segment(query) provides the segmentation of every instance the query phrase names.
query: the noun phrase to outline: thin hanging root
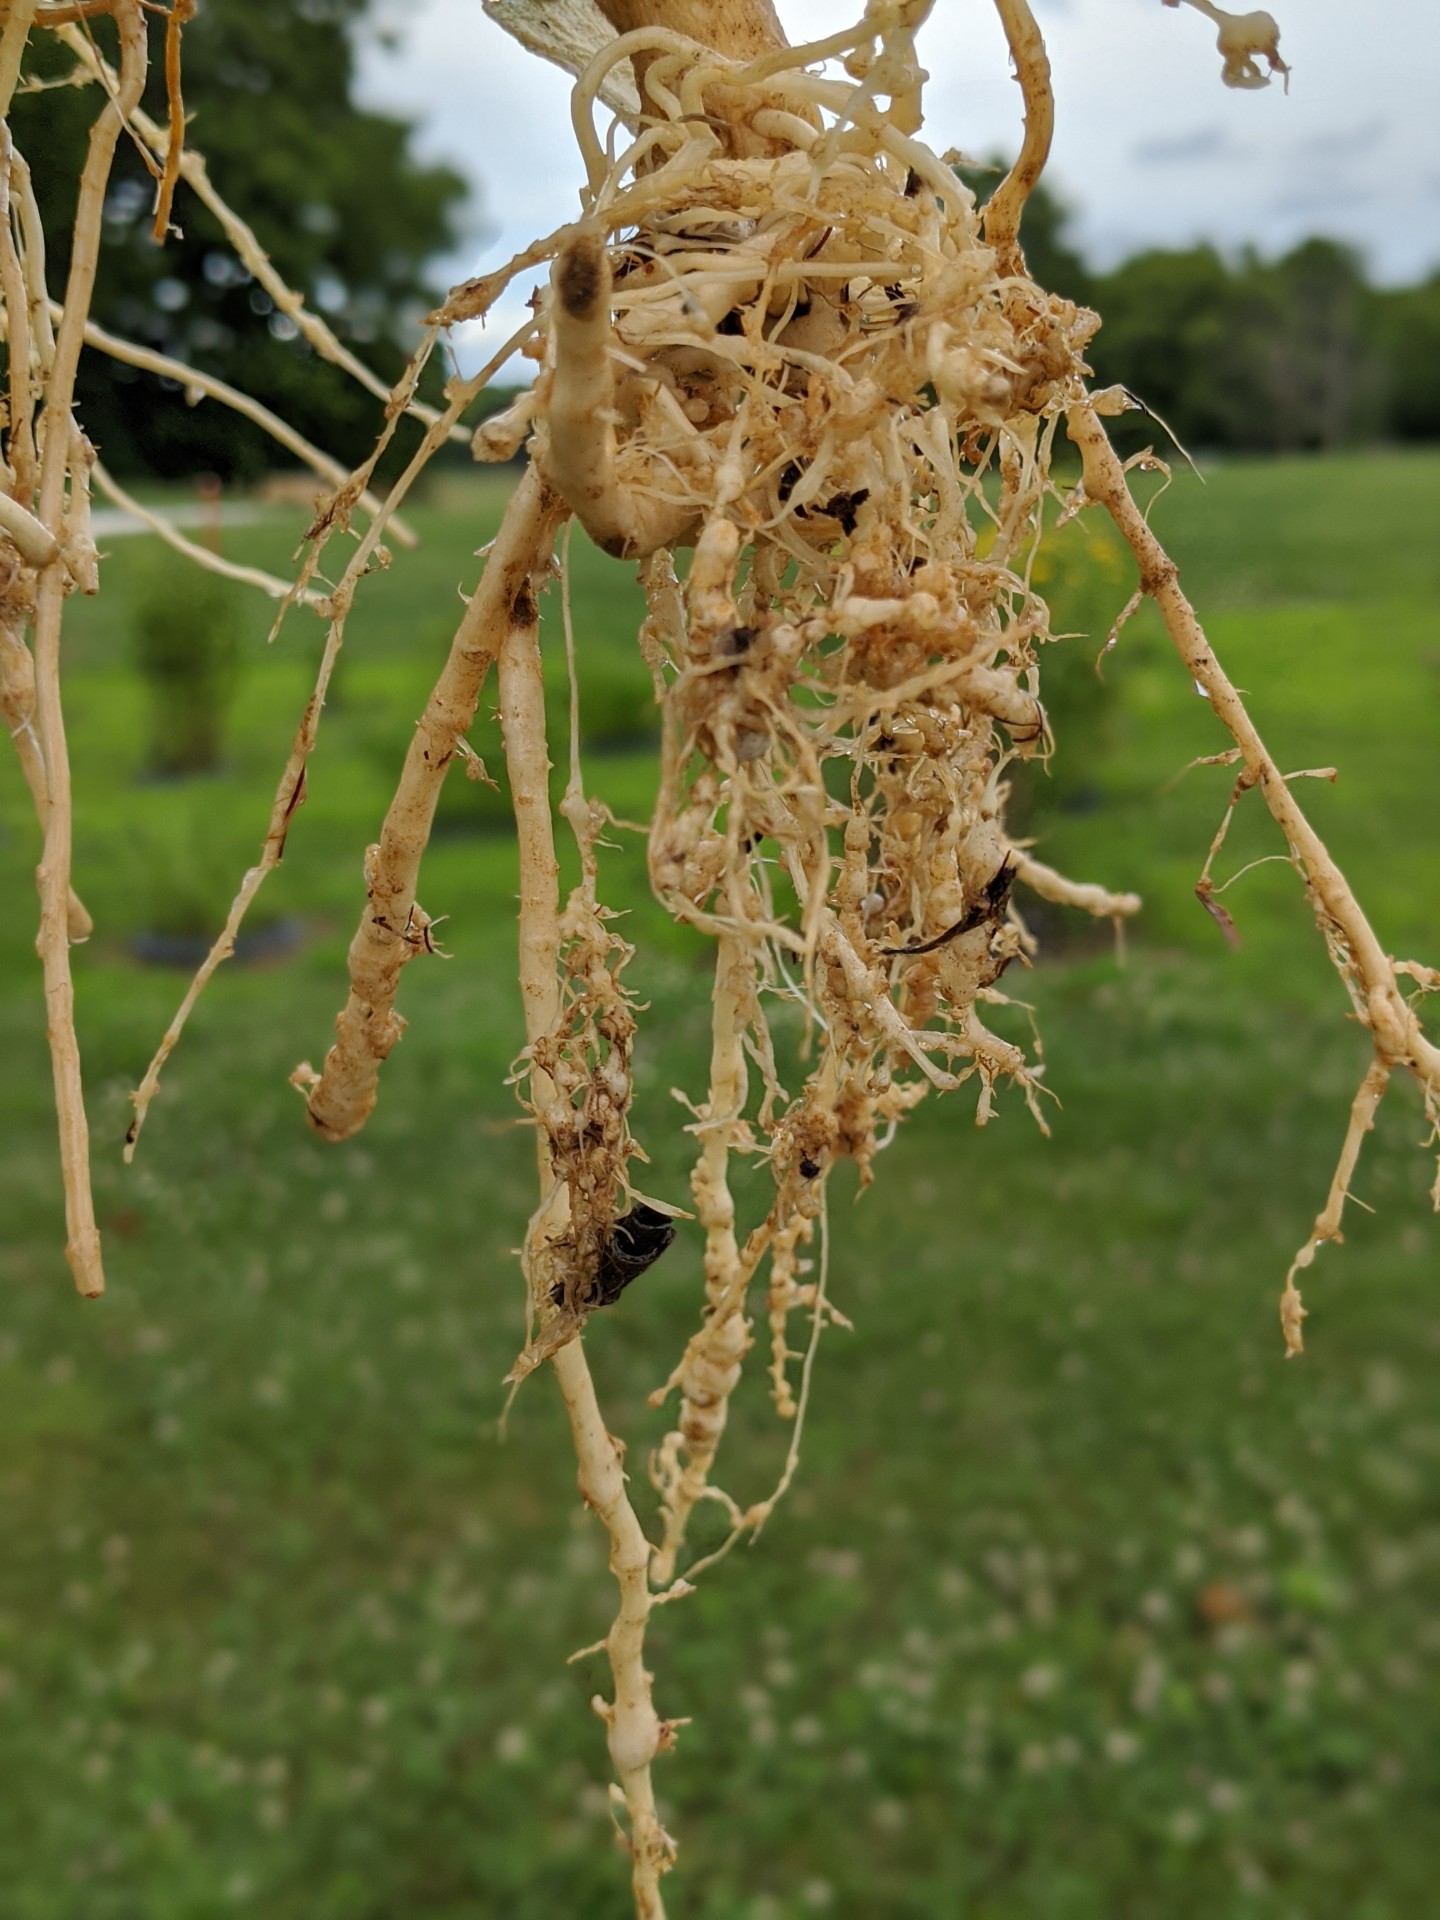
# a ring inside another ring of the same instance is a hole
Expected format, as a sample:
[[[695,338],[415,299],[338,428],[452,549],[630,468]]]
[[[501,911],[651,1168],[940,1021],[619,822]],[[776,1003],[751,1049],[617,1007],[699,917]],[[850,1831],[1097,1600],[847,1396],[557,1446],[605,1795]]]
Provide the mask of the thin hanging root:
[[[1232,948],[1238,949],[1241,943],[1239,932],[1229,911],[1220,904],[1212,874],[1213,865],[1225,842],[1239,802],[1256,784],[1257,776],[1250,766],[1245,766],[1231,791],[1224,815],[1211,843],[1199,878],[1194,889],[1196,897],[1215,922]],[[1214,759],[1225,759],[1230,756],[1210,756]]]
[[[1121,464],[1091,408],[1080,405],[1068,414],[1069,431],[1084,459],[1084,484],[1087,496],[1108,511],[1136,557],[1145,591],[1155,599],[1174,645],[1243,755],[1245,764],[1303,870],[1318,915],[1328,919],[1344,944],[1344,973],[1362,993],[1362,1015],[1391,1066],[1407,1065],[1428,1088],[1440,1089],[1440,1050],[1425,1038],[1419,1021],[1399,990],[1394,968],[1340,871],[1305,816],[1248,715],[1239,694],[1211,650],[1194,609],[1179,585],[1177,569],[1150,529],[1129,492]]]
[[[746,1288],[756,1261],[736,1241],[734,1200],[727,1177],[731,1152],[749,1136],[743,1116],[749,1089],[744,1044],[750,1006],[754,1003],[754,958],[744,942],[725,936],[717,943],[709,1098],[696,1129],[703,1144],[691,1179],[698,1218],[705,1231],[705,1318],[669,1384],[680,1386],[681,1403],[676,1430],[661,1444],[656,1476],[662,1496],[663,1536],[653,1558],[652,1581],[662,1587],[671,1583],[691,1512],[704,1492],[725,1427],[729,1405],[751,1337],[744,1310]]]
[[[37,946],[43,964],[48,1028],[56,1095],[67,1226],[66,1255],[79,1291],[89,1298],[104,1292],[104,1276],[89,1173],[89,1134],[84,1102],[70,962],[71,783],[60,688],[60,643],[65,585],[58,559],[37,576],[34,623],[35,725],[46,777],[48,806],[39,872],[40,924]],[[92,127],[78,194],[66,295],[67,316],[57,333],[38,436],[43,447],[37,517],[61,543],[71,453],[78,443],[71,414],[76,372],[99,256],[101,217],[111,163],[125,120],[143,93],[147,63],[146,27],[137,0],[115,0],[115,14],[123,61],[116,96],[107,101]]]
[[[1226,840],[1238,803],[1257,785],[1258,776],[1247,766],[1242,771],[1231,792],[1225,813],[1213,839],[1194,890],[1198,900],[1215,921],[1233,949],[1240,946],[1240,935],[1230,914],[1219,902],[1218,897],[1243,875],[1258,865],[1282,861],[1295,864],[1291,855],[1273,855],[1248,863],[1218,886],[1212,877],[1214,863]],[[1303,778],[1321,778],[1333,783],[1339,776],[1336,768],[1302,769],[1283,778],[1287,781]],[[1193,764],[1232,764],[1243,756],[1238,748],[1218,755],[1206,756]]]
[[[1308,1266],[1320,1241],[1337,1237],[1353,1160],[1391,1071],[1404,1066],[1417,1078],[1429,1112],[1440,1104],[1440,1051],[1425,1035],[1420,1020],[1402,992],[1395,964],[1385,953],[1345,879],[1298,804],[1284,775],[1265,747],[1237,692],[1212,653],[1194,610],[1179,585],[1177,569],[1156,538],[1129,492],[1124,470],[1092,408],[1085,404],[1069,410],[1067,430],[1083,456],[1085,494],[1108,511],[1136,557],[1143,589],[1154,598],[1180,657],[1238,747],[1245,763],[1235,793],[1252,784],[1259,789],[1304,877],[1316,918],[1357,1013],[1370,1032],[1377,1057],[1357,1099],[1331,1198],[1296,1266]],[[1288,1352],[1301,1350],[1299,1311],[1293,1268],[1286,1286],[1282,1316]]]
[[[1352,1103],[1345,1139],[1325,1206],[1315,1220],[1310,1237],[1296,1256],[1288,1273],[1280,1307],[1281,1321],[1289,1359],[1299,1355],[1304,1347],[1301,1324],[1306,1314],[1295,1279],[1297,1273],[1310,1267],[1322,1244],[1343,1241],[1342,1221],[1350,1187],[1366,1134],[1374,1128],[1375,1116],[1389,1085],[1392,1068],[1378,1057],[1371,1062]]]
[[[1025,202],[1039,180],[1049,156],[1054,127],[1054,103],[1049,62],[1044,39],[1026,0],[995,0],[1011,53],[1025,103],[1025,127],[1021,150],[1013,167],[986,205],[984,221],[985,239],[995,248],[1001,273],[1023,274],[1026,266],[1018,235]]]
[[[474,717],[484,682],[508,628],[534,625],[537,576],[543,572],[563,508],[531,466],[513,496],[483,574],[457,630],[447,660],[416,729],[378,842],[366,858],[367,903],[349,951],[350,993],[336,1024],[337,1038],[317,1078],[305,1067],[296,1070],[302,1084],[314,1077],[306,1108],[311,1125],[328,1140],[344,1140],[360,1130],[375,1103],[380,1067],[404,1029],[393,1005],[402,969],[422,948],[411,935],[418,874],[444,777]]]
[[[246,586],[254,587],[273,600],[289,604],[300,603],[322,611],[329,603],[329,596],[316,593],[263,570],[232,561],[190,540],[164,515],[146,506],[121,486],[97,459],[92,466],[92,477],[97,488],[115,505],[149,528],[174,550],[203,569]]]
[[[727,1509],[732,1529],[720,1546],[690,1565],[683,1579],[656,1596],[656,1603],[682,1597],[692,1591],[695,1580],[727,1556],[746,1533],[756,1539],[788,1491],[798,1471],[819,1343],[827,1321],[849,1327],[849,1322],[831,1306],[828,1296],[828,1214],[826,1196],[821,1194],[818,1212],[820,1231],[819,1271],[814,1286],[806,1289],[811,1315],[810,1334],[803,1353],[798,1397],[791,1402],[787,1416],[793,1423],[786,1458],[779,1480],[768,1496],[742,1510],[730,1496],[708,1486],[704,1495]]]
[[[178,182],[184,142],[185,118],[182,85],[181,39],[183,27],[195,14],[197,0],[170,0],[165,37],[165,73],[168,113],[168,139],[162,175],[159,183],[151,237],[158,243],[164,243],[170,230],[170,217],[175,188]]]
[[[633,1890],[638,1920],[664,1920],[659,1880],[674,1861],[674,1844],[659,1824],[650,1769],[656,1755],[674,1744],[675,1727],[657,1716],[644,1659],[645,1631],[653,1601],[648,1582],[651,1548],[626,1491],[622,1446],[606,1430],[579,1335],[554,1352],[551,1361],[571,1425],[581,1496],[604,1526],[610,1541],[610,1566],[619,1590],[619,1608],[605,1643],[614,1681],[614,1700],[595,1699],[594,1709],[606,1723],[609,1750],[628,1815]],[[545,730],[544,695],[537,622],[509,624],[498,657],[500,716],[517,830],[520,870],[519,971],[527,1039],[532,1048],[554,1029],[560,1010],[560,925],[558,876],[548,784],[550,767]],[[558,1211],[550,1224],[559,1228],[567,1190],[553,1178],[544,1129],[537,1136],[541,1195],[555,1193]],[[532,1086],[532,1104],[544,1106],[547,1088]]]
[[[165,1063],[182,1035],[191,1011],[214,973],[231,956],[241,924],[265,880],[283,856],[292,817],[305,798],[306,773],[355,591],[372,562],[390,520],[457,420],[522,337],[523,331],[510,339],[481,371],[467,381],[450,387],[447,408],[430,423],[420,445],[359,541],[333,593],[319,600],[304,585],[318,564],[319,551],[334,529],[341,500],[359,497],[404,408],[401,396],[410,390],[429,345],[424,341],[397,383],[387,422],[370,457],[331,504],[296,582],[286,592],[276,626],[291,601],[312,601],[329,616],[329,628],[311,696],[295,734],[277,789],[259,862],[246,873],[219,935],[196,973],[132,1099],[136,1114],[126,1134],[125,1159],[131,1161]],[[302,1069],[297,1084],[309,1084]]]
[[[305,464],[333,489],[345,487],[348,477],[345,467],[316,447],[288,423],[259,402],[224,381],[155,350],[120,338],[87,318],[84,343],[116,360],[179,383],[191,402],[205,395],[248,419]],[[412,529],[396,514],[390,515],[390,530],[401,544],[411,548],[417,543]],[[372,517],[382,510],[382,502],[368,488],[359,495],[359,503]],[[51,312],[58,321],[62,309],[55,303]]]
[[[49,795],[43,755],[34,724],[34,670],[31,655],[23,640],[7,626],[0,623],[0,720],[9,732],[32,797],[42,837],[49,818]],[[71,945],[83,943],[93,933],[93,921],[71,885],[68,892],[67,931]]]

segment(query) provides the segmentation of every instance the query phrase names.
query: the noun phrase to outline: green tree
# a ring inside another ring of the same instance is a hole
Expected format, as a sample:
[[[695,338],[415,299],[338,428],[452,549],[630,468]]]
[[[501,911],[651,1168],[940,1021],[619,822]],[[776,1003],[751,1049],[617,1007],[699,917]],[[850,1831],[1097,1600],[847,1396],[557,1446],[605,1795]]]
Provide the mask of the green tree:
[[[1247,256],[1234,277],[1224,333],[1214,364],[1218,408],[1227,421],[1227,439],[1235,446],[1284,451],[1338,447],[1364,437],[1378,427],[1382,380],[1377,351],[1368,337],[1372,297],[1356,255],[1336,241],[1312,237],[1272,264]]]
[[[206,0],[184,34],[184,77],[190,141],[205,155],[217,188],[252,226],[281,273],[387,379],[400,372],[418,315],[435,297],[425,263],[455,243],[465,184],[450,168],[420,165],[410,151],[408,124],[354,104],[355,38],[370,0]],[[121,144],[107,201],[95,315],[112,330],[217,374],[255,395],[342,458],[359,459],[373,442],[376,403],[339,371],[318,359],[235,259],[213,219],[181,183],[172,219],[182,231],[160,247],[149,237],[155,188],[138,151]],[[86,353],[78,392],[82,422],[110,465],[121,471],[253,473],[275,463],[274,449],[257,430],[229,415],[219,431],[212,402],[193,410],[170,384]],[[17,99],[12,123],[17,144],[31,162],[47,231],[55,237],[47,269],[53,295],[63,289],[76,184],[99,94],[88,86]],[[73,63],[51,35],[35,32],[28,70],[54,77]],[[163,63],[155,57],[145,105],[159,119],[165,115]],[[95,19],[93,29],[102,49],[115,58],[109,20]]]
[[[1385,369],[1384,420],[1387,432],[1403,440],[1440,440],[1440,271],[1418,286],[1386,291],[1375,295],[1371,327]]]
[[[1183,444],[1267,452],[1336,447],[1367,436],[1379,427],[1383,383],[1379,349],[1373,338],[1375,299],[1356,256],[1336,241],[1312,237],[1274,263],[1247,252],[1232,266],[1213,247],[1147,251],[1122,263],[1096,282],[1096,305],[1106,320],[1090,354],[1099,380],[1124,385],[1165,420]],[[1149,424],[1128,426],[1121,434],[1132,445],[1155,435]]]
[[[1181,251],[1149,250],[1129,259],[1096,281],[1095,302],[1105,321],[1088,354],[1100,385],[1122,384],[1168,423],[1181,442],[1211,445],[1229,442],[1234,417],[1215,370],[1224,344],[1234,293],[1231,271],[1214,247],[1201,246]],[[1133,426],[1125,438],[1153,441],[1154,428]]]

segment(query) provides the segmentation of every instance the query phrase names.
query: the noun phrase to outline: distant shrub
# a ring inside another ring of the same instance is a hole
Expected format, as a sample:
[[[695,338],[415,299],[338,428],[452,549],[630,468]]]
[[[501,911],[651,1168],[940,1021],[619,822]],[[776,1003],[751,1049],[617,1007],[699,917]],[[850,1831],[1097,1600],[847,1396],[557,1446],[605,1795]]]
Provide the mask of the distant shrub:
[[[236,805],[236,794],[227,784],[211,795],[153,809],[132,836],[140,866],[131,897],[130,914],[137,932],[181,940],[202,939],[206,945],[219,931],[246,868],[253,864],[256,833],[253,815]],[[279,917],[272,901],[258,904],[253,925],[247,920],[249,932],[257,932]]]
[[[212,772],[221,764],[225,720],[238,683],[243,612],[236,588],[228,581],[165,552],[149,558],[131,605],[131,653],[147,693],[150,736],[147,763],[152,773],[173,777]]]

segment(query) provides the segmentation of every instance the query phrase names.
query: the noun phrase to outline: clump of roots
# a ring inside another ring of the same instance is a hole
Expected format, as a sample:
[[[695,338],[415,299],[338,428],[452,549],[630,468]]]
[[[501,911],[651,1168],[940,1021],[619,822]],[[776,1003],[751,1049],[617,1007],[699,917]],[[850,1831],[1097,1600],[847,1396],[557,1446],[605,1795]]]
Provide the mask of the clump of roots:
[[[848,44],[855,89],[767,57],[747,69],[660,29],[628,34],[590,64],[577,94],[585,113],[618,57],[643,58],[651,112],[633,145],[611,164],[591,142],[587,213],[559,244],[548,294],[549,346],[536,397],[533,455],[547,479],[603,549],[639,561],[649,609],[644,638],[665,690],[661,785],[648,848],[653,886],[673,914],[717,938],[714,1054],[693,1187],[706,1242],[706,1315],[669,1384],[681,1393],[678,1423],[652,1465],[667,1517],[656,1574],[668,1576],[709,1471],[750,1338],[746,1298],[767,1257],[772,1396],[782,1416],[796,1416],[787,1321],[818,1306],[806,1256],[834,1167],[853,1160],[863,1182],[898,1119],[926,1093],[977,1081],[982,1123],[998,1082],[1015,1081],[1038,1117],[1041,1064],[981,1017],[1028,943],[1009,898],[1027,863],[1005,832],[1006,765],[1049,750],[1039,670],[1051,623],[1030,576],[1044,524],[1056,428],[1084,393],[1084,351],[1097,317],[1031,282],[1015,250],[989,244],[968,189],[872,93],[900,101],[919,92],[905,8],[875,8]],[[569,1033],[534,1063],[555,1082],[554,1108],[538,1107],[572,1200],[569,1226],[532,1261],[564,1317],[582,1314],[603,1276],[619,1183],[607,1078],[623,1076],[628,1039],[606,1031],[607,1067],[567,1079]],[[766,1220],[740,1237],[726,1171],[734,1153],[766,1158],[776,1187]],[[766,1008],[800,1003],[808,1041],[797,1091],[781,1087]],[[1101,894],[1101,909],[1117,916],[1139,903]]]

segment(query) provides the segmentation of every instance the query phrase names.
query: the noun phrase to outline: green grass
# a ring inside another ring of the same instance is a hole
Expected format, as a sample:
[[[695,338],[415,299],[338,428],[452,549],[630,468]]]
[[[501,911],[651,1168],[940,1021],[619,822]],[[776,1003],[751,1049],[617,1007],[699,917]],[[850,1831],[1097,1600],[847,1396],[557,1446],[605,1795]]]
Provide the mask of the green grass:
[[[689,1920],[929,1920],[1408,1920],[1433,1908],[1433,1811],[1440,1784],[1440,1314],[1418,1102],[1401,1087],[1367,1149],[1346,1246],[1324,1253],[1309,1283],[1311,1353],[1285,1366],[1274,1306],[1286,1263],[1324,1192],[1364,1054],[1288,869],[1262,866],[1226,896],[1246,941],[1232,956],[1190,892],[1229,785],[1223,769],[1175,772],[1224,744],[1146,613],[1110,656],[1107,702],[1081,711],[1102,751],[1034,821],[1046,858],[1148,897],[1127,966],[1077,940],[1028,977],[1062,1111],[1044,1142],[1013,1098],[981,1134],[963,1097],[921,1109],[860,1204],[836,1192],[832,1287],[858,1331],[825,1339],[798,1486],[764,1535],[655,1621],[660,1710],[694,1718],[657,1780],[683,1851],[670,1905]],[[503,1082],[520,1034],[513,961],[514,850],[482,788],[457,781],[421,889],[455,956],[406,975],[407,1031],[365,1136],[337,1150],[308,1137],[286,1073],[325,1048],[360,890],[360,862],[499,501],[481,481],[417,514],[427,543],[361,594],[340,685],[272,899],[310,932],[287,962],[221,971],[172,1064],[135,1167],[119,1165],[127,1097],[182,983],[133,963],[127,945],[168,885],[222,903],[257,837],[316,649],[298,617],[267,655],[258,611],[223,774],[178,786],[145,785],[143,705],[122,642],[133,547],[116,541],[100,604],[76,607],[70,686],[82,885],[102,928],[76,965],[112,1291],[83,1307],[66,1276],[28,878],[36,847],[16,769],[0,776],[0,876],[18,909],[0,932],[0,1523],[0,1912],[9,1920],[623,1919],[625,1867],[608,1840],[596,1662],[564,1660],[604,1630],[609,1594],[597,1527],[579,1508],[564,1427],[544,1376],[520,1394],[504,1445],[494,1428],[522,1317],[513,1248],[530,1207],[530,1150]],[[1393,950],[1439,955],[1437,456],[1223,466],[1204,489],[1183,478],[1157,508],[1226,659],[1287,766],[1337,765],[1305,794]],[[704,1084],[707,954],[646,902],[639,846],[627,835],[606,880],[629,910],[646,1016],[636,1087],[651,1190],[683,1199],[688,1137],[670,1089]],[[642,1406],[694,1322],[700,1262],[693,1232],[590,1333],[592,1363],[636,1480],[666,1421]],[[605,737],[589,769],[618,812],[643,817],[650,761],[624,734],[648,721],[625,572],[577,549],[583,698]],[[744,1500],[773,1485],[785,1444],[754,1381],[739,1396],[721,1477]],[[1277,848],[1260,815],[1240,814],[1223,871]],[[283,564],[293,527],[232,534],[236,556]]]

